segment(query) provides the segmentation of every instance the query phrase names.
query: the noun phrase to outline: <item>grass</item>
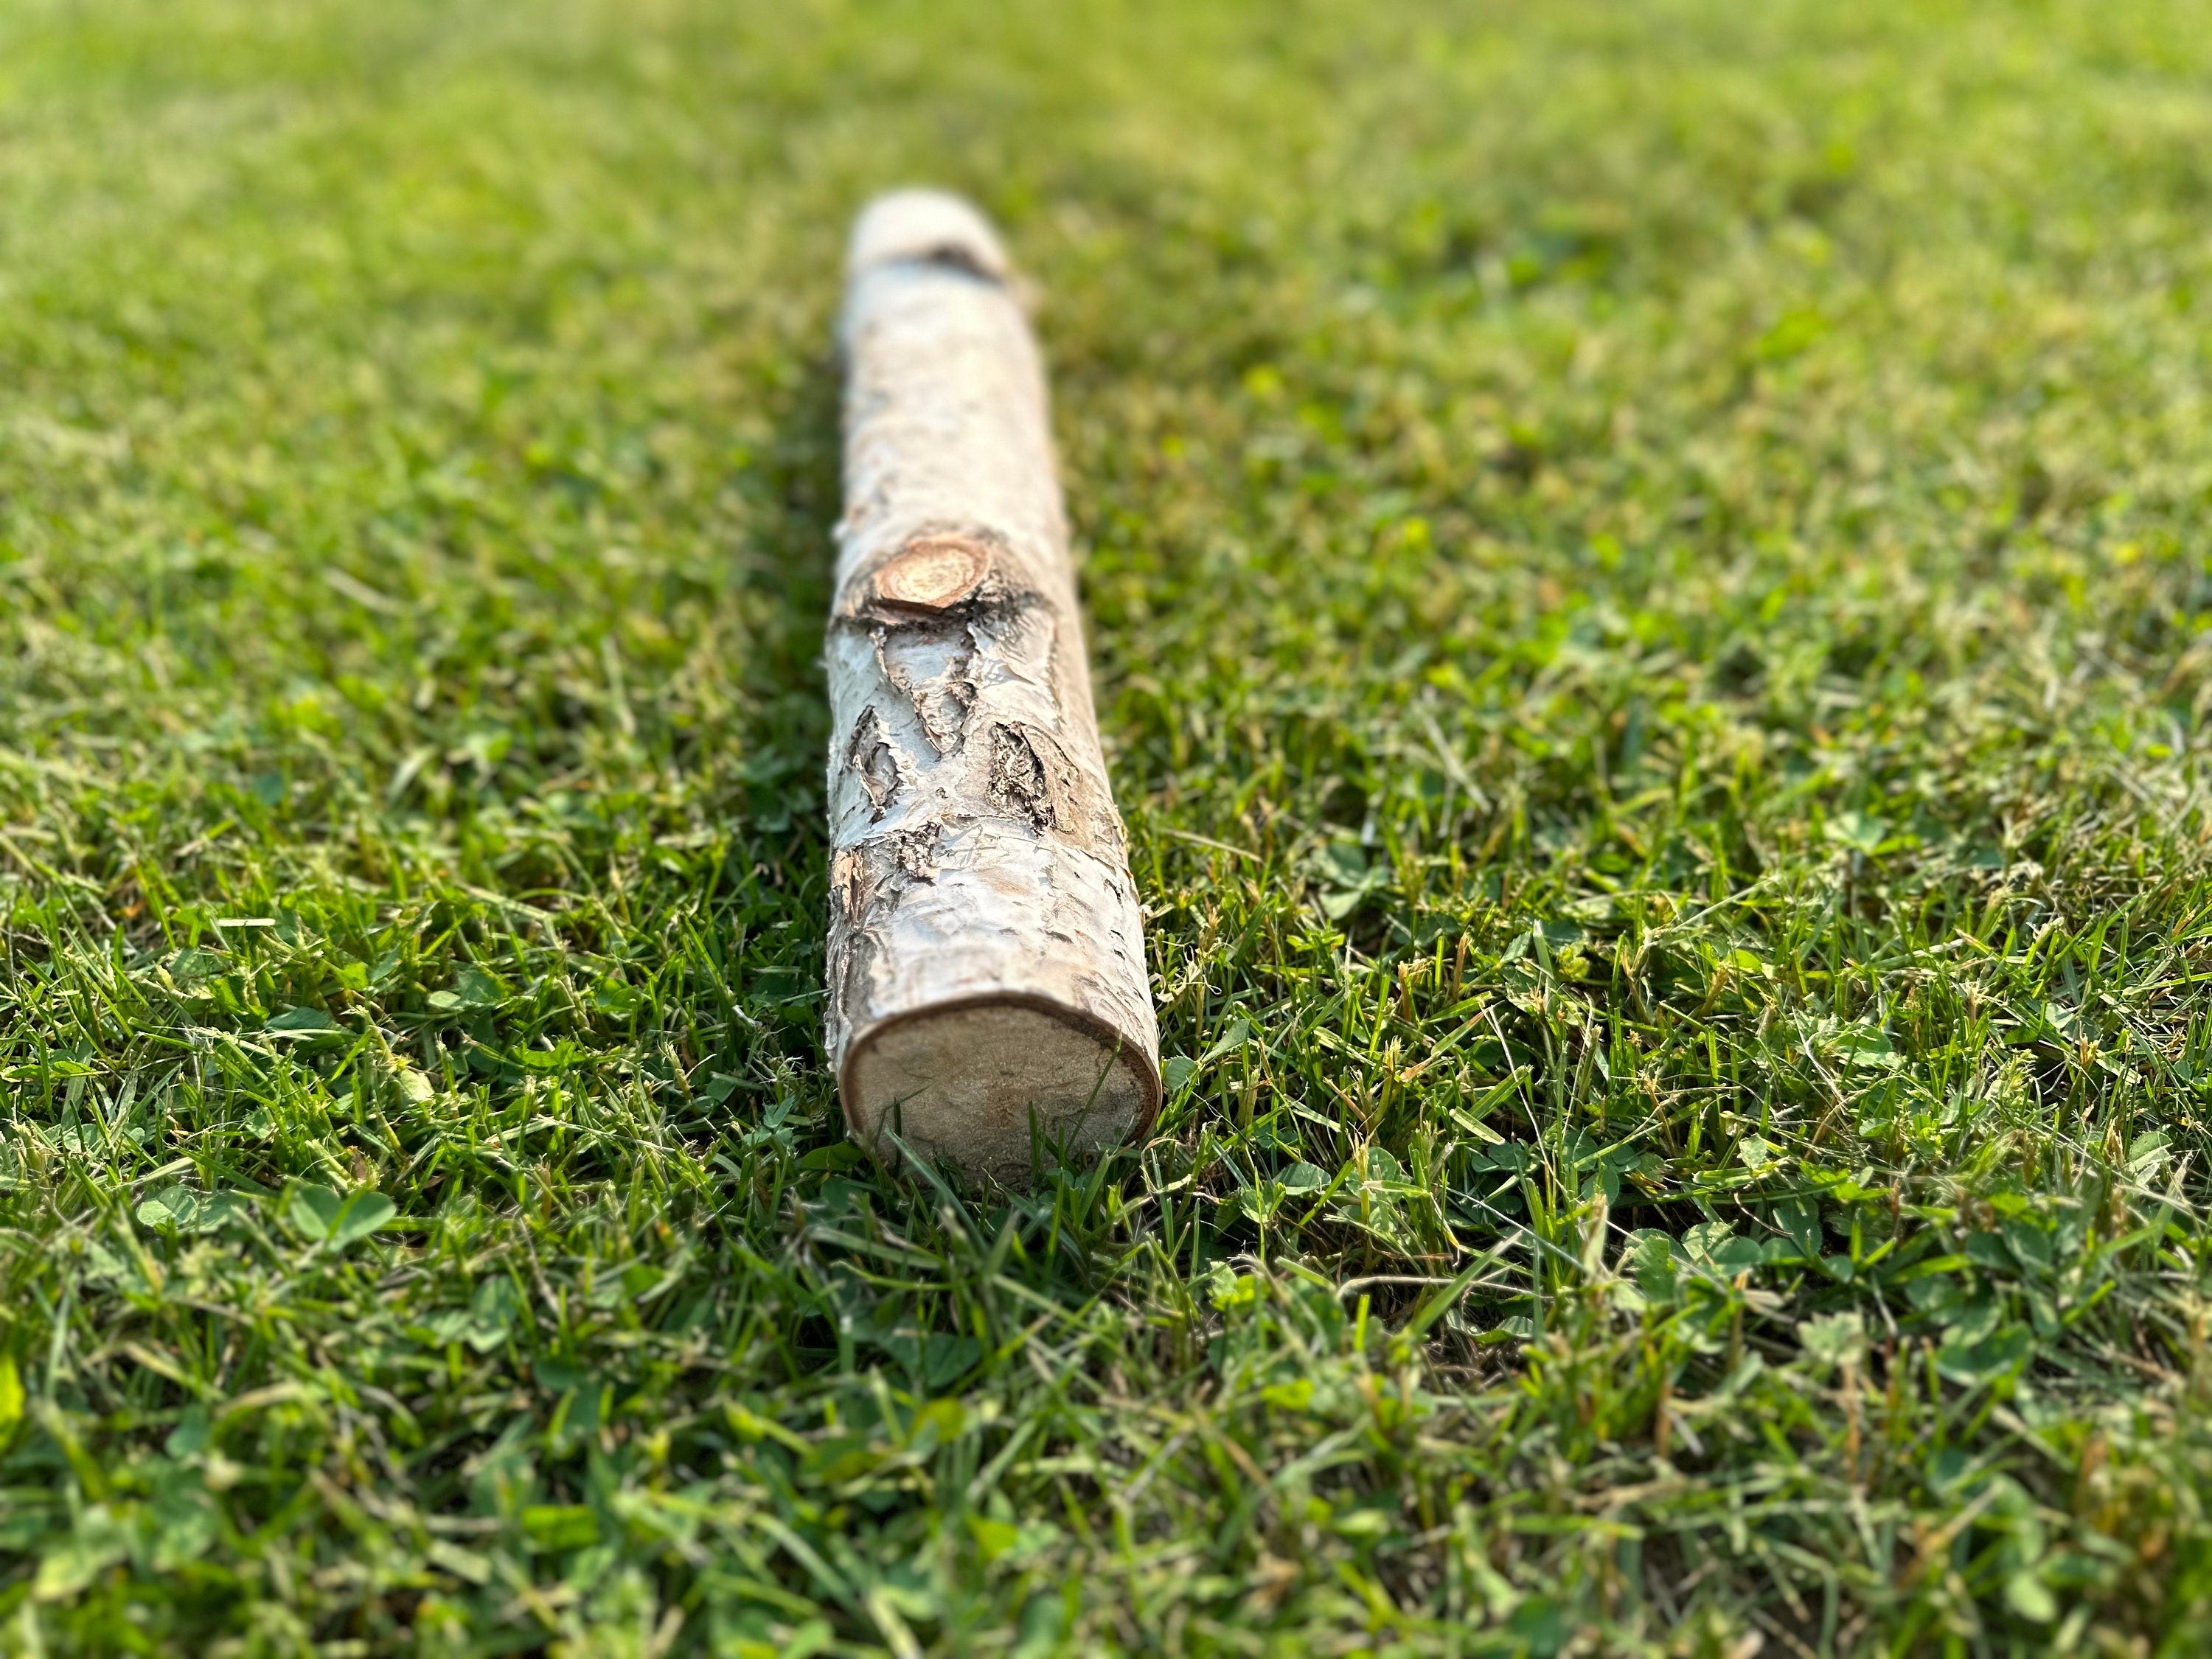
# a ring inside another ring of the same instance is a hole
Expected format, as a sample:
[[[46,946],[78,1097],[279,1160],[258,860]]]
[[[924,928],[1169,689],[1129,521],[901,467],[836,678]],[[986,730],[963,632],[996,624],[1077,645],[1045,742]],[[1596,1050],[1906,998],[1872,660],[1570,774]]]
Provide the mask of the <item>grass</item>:
[[[0,25],[0,1648],[20,1654],[2191,1654],[2212,1642],[2211,869],[2203,719],[2212,696],[2212,28],[2191,4],[1042,6],[18,3]],[[1015,1196],[868,1165],[845,1143],[820,1058],[822,619],[837,454],[830,325],[843,227],[870,191],[920,178],[973,191],[1039,283],[1108,747],[1147,907],[1171,1098],[1151,1142]]]

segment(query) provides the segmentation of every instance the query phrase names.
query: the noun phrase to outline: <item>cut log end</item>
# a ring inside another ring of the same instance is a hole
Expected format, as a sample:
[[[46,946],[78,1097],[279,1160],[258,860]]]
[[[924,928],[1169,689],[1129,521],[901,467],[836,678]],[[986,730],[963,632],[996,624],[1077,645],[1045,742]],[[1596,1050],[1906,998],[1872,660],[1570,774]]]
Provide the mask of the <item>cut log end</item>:
[[[987,996],[884,1020],[854,1038],[843,1060],[840,1089],[852,1133],[890,1164],[901,1163],[898,1141],[927,1163],[949,1161],[964,1170],[1024,1186],[1033,1168],[1096,1156],[1148,1128],[1158,1111],[1161,1090],[1148,1054],[1079,1012],[1024,996]]]

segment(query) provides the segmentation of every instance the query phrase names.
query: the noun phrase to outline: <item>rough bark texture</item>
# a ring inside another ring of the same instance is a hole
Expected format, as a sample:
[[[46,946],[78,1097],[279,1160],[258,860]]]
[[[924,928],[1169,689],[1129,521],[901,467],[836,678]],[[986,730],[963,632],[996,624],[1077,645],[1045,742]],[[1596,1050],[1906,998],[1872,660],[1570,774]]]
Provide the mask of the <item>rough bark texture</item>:
[[[1149,1123],[1159,1103],[1158,1039],[1141,939],[1141,917],[1100,752],[1040,365],[997,238],[964,202],[915,191],[878,199],[855,225],[841,337],[847,364],[843,516],[838,529],[837,585],[826,648],[834,721],[829,769],[831,859],[828,1039],[853,1133],[890,1158],[895,1134],[919,1155],[1016,1182],[1031,1169],[1033,1143],[1079,1155],[1116,1144]]]

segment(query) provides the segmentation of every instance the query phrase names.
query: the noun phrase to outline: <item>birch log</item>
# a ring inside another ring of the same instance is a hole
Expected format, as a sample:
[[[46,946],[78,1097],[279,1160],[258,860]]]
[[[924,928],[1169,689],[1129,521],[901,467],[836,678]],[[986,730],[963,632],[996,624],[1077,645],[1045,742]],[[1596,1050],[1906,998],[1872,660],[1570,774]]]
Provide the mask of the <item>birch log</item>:
[[[888,1158],[896,1136],[921,1157],[1018,1183],[1030,1170],[1033,1144],[1080,1156],[1113,1146],[1150,1124],[1159,1103],[1158,1041],[1136,897],[1101,755],[1040,363],[996,235],[965,202],[933,191],[902,191],[875,201],[855,224],[840,338],[845,359],[844,503],[826,655],[834,723],[828,774],[831,838],[828,1039],[851,1133]]]

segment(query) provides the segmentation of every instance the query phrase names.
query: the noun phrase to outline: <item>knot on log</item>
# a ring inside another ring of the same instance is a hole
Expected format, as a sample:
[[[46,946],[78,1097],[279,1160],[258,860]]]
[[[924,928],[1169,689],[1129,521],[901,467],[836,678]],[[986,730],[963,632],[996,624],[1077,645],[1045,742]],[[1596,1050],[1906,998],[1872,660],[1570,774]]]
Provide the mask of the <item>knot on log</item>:
[[[929,528],[908,536],[890,550],[863,563],[843,579],[835,611],[837,620],[884,629],[911,628],[936,621],[967,618],[988,610],[1019,608],[1035,603],[1037,597],[1020,574],[1022,567],[997,532],[981,527]]]
[[[973,596],[992,568],[992,551],[978,538],[960,533],[916,537],[877,568],[872,577],[875,602],[879,605],[931,616],[939,615]]]

